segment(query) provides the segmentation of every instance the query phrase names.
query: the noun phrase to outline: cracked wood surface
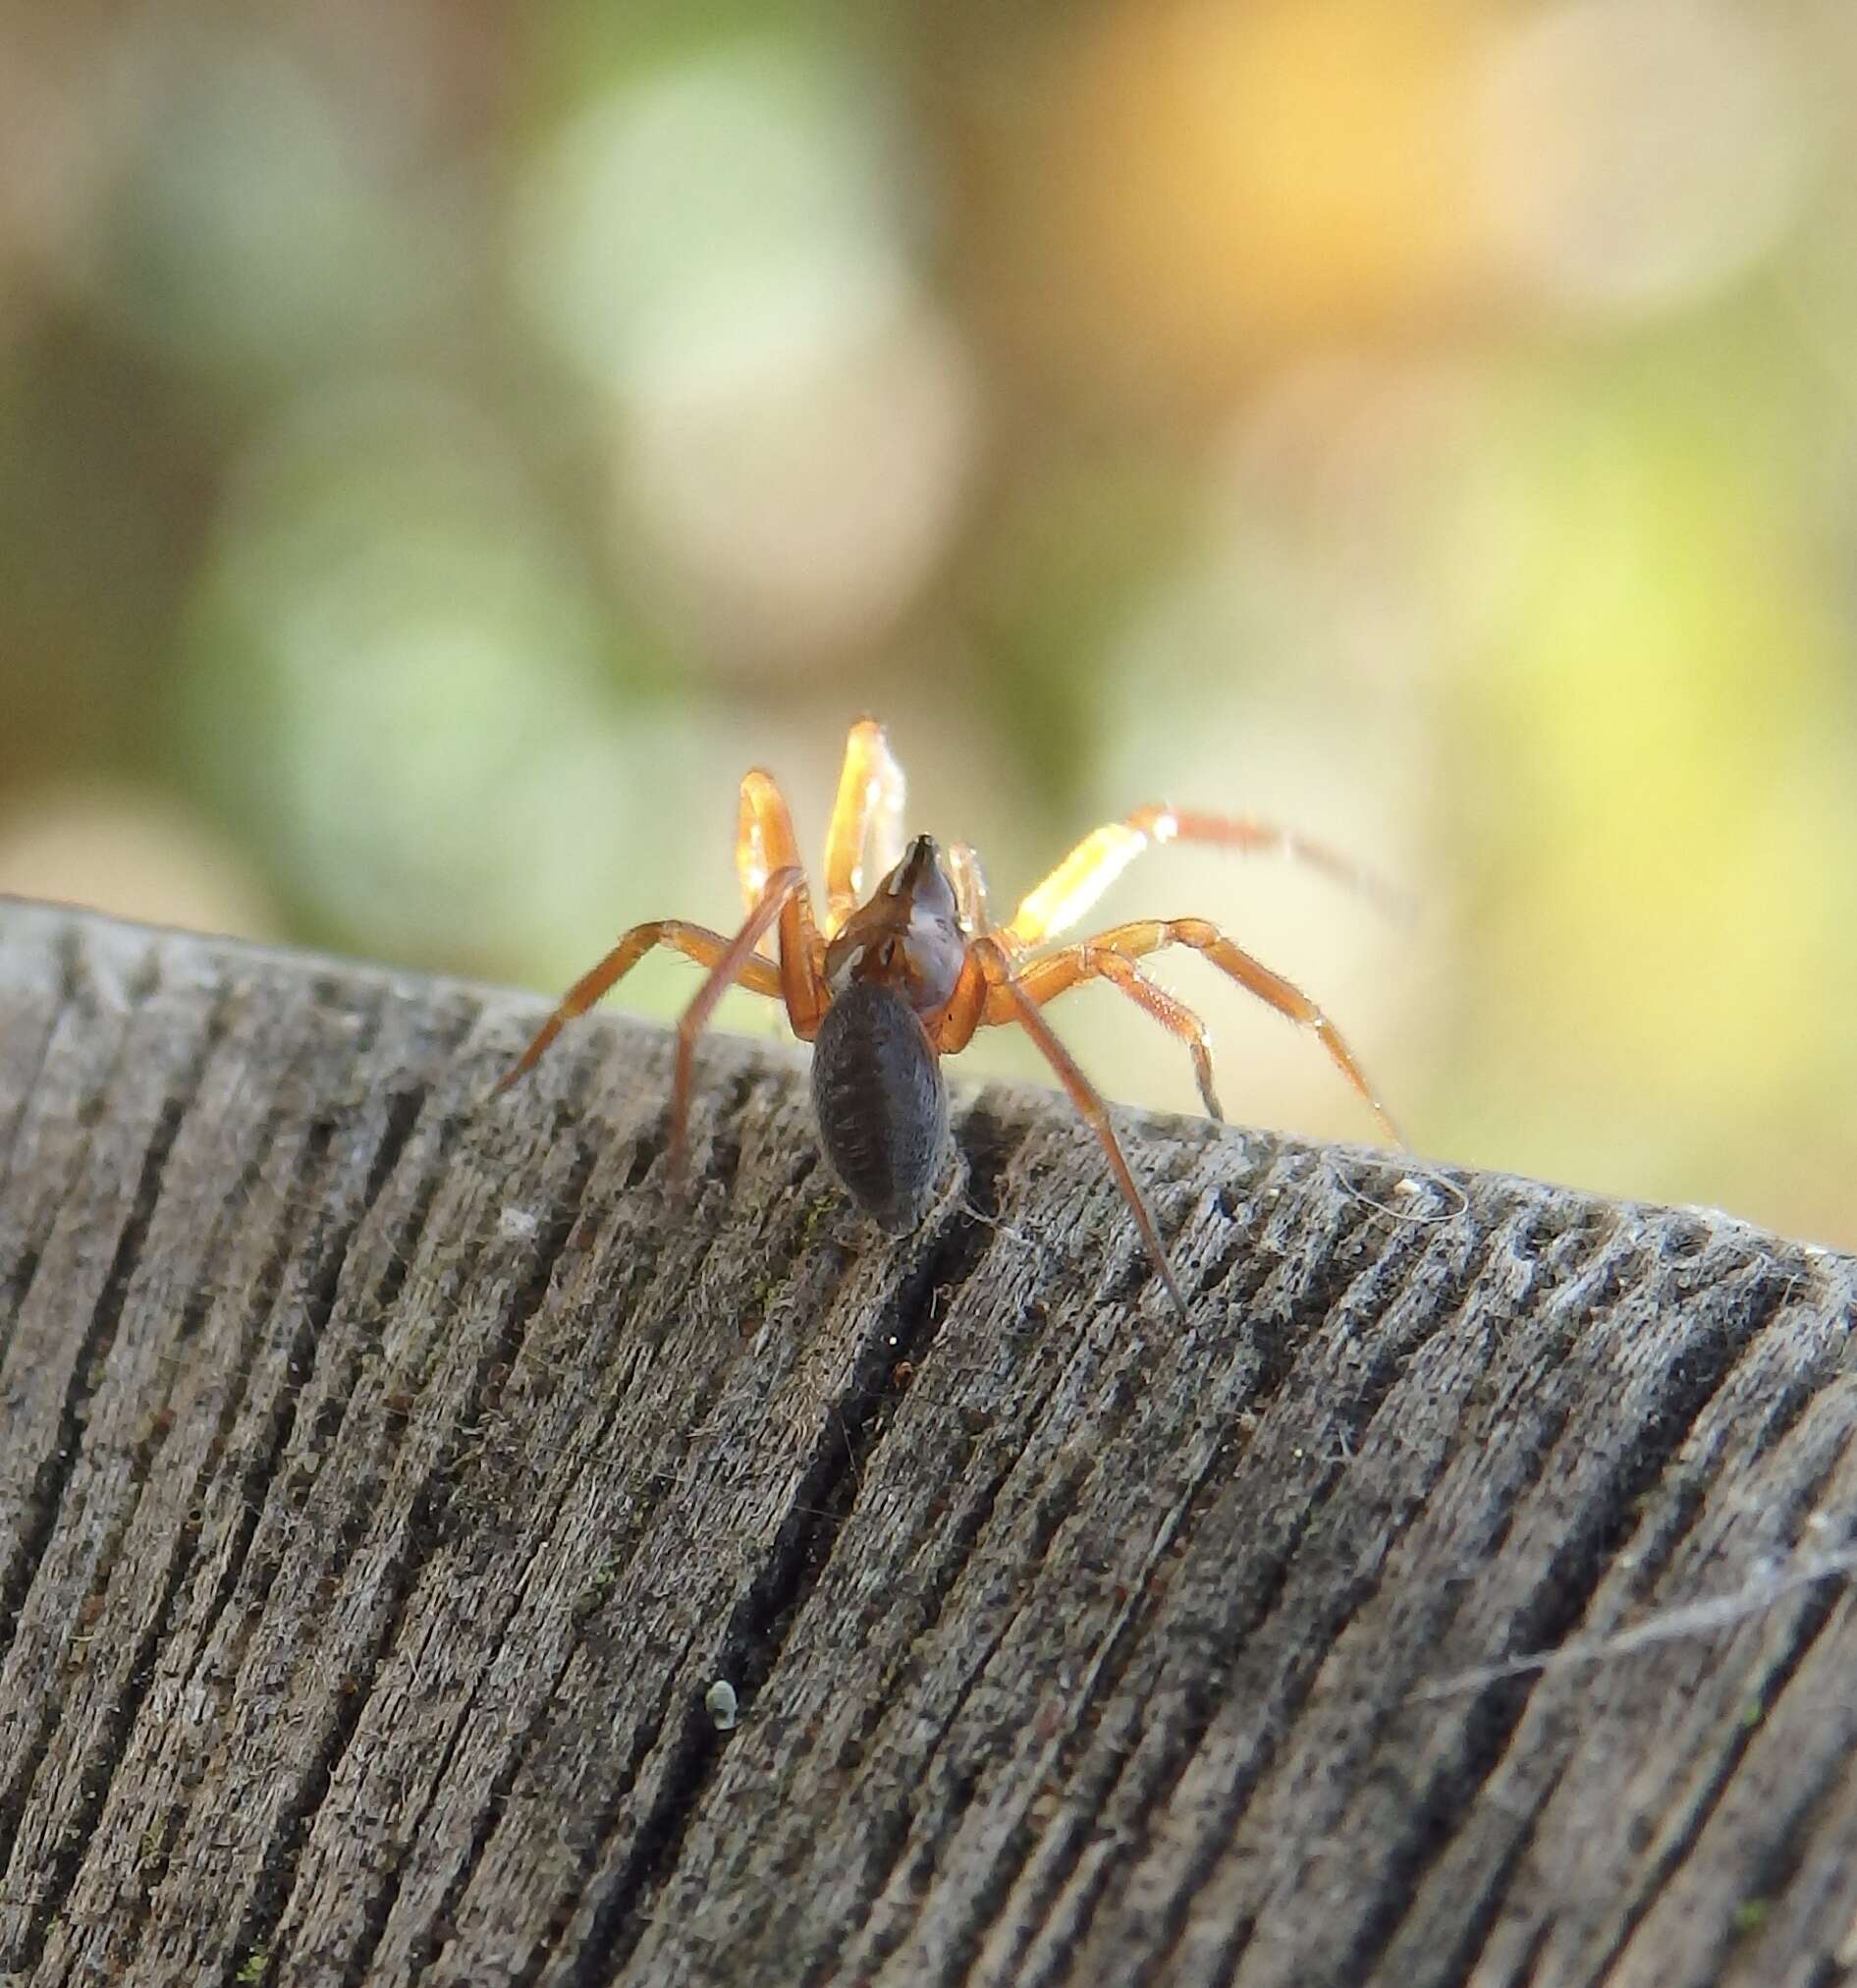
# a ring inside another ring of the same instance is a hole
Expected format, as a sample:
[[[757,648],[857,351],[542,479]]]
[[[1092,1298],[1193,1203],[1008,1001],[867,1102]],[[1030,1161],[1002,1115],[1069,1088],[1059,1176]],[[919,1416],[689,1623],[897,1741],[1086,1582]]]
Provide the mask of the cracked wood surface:
[[[1057,1098],[992,1088],[957,1103],[965,1183],[899,1245],[859,1223],[819,1165],[796,1058],[724,1039],[701,1053],[688,1199],[661,1179],[669,1038],[606,1016],[578,1025],[519,1092],[485,1099],[541,1002],[0,902],[0,1981],[267,1982],[1833,1983],[1857,1962],[1857,1626],[1852,1623],[1854,1263],[1719,1218],[1178,1121],[1128,1121],[1193,1316],[1167,1306],[1090,1139]],[[725,1731],[708,1702],[722,1681],[740,1708]]]

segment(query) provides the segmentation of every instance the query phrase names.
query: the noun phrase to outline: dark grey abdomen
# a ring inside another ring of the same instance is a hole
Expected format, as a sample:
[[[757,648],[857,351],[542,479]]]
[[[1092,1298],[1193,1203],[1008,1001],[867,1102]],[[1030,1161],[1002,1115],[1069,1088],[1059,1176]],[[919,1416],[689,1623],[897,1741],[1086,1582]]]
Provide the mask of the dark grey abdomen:
[[[812,1090],[821,1141],[834,1170],[860,1206],[888,1231],[899,1235],[917,1225],[928,1207],[943,1171],[949,1136],[948,1099],[937,1057],[914,1011],[894,988],[867,982],[853,984],[834,1003],[823,1020],[813,1048]]]

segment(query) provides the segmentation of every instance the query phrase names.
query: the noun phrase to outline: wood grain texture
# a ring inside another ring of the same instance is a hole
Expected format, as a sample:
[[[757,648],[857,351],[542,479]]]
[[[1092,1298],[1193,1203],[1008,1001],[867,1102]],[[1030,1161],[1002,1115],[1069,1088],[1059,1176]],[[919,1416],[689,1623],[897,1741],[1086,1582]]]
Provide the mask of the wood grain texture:
[[[896,1245],[854,1217],[818,1163],[797,1057],[720,1039],[701,1054],[689,1194],[662,1179],[668,1038],[607,1017],[577,1026],[519,1092],[485,1102],[538,1001],[0,904],[0,1980],[264,1983],[1834,1983],[1857,1964],[1857,1631],[1848,1577],[1857,1523],[1856,1264],[1714,1216],[1620,1205],[1535,1184],[1173,1121],[1128,1121],[1193,1316],[1170,1311],[1086,1132],[1043,1093],[989,1088],[956,1104],[964,1180]],[[708,1701],[723,1681],[740,1709],[726,1731]]]

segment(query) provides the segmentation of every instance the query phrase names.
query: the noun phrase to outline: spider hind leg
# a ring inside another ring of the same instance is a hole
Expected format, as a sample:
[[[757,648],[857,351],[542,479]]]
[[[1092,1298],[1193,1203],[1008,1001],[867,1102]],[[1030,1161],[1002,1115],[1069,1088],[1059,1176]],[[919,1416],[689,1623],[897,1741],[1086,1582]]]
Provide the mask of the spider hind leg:
[[[1141,988],[1120,978],[1137,961],[1169,945],[1181,945],[1198,952],[1245,990],[1316,1036],[1337,1068],[1372,1111],[1394,1144],[1405,1143],[1342,1033],[1307,993],[1245,951],[1206,919],[1186,918],[1172,920],[1144,920],[1116,927],[1025,966],[1018,982],[1028,997],[1041,1005],[1089,977],[1110,977],[1194,1050],[1196,1073],[1202,1073],[1202,1093],[1213,1116],[1220,1116],[1208,1091],[1210,1077],[1209,1050],[1201,1028],[1196,1048],[1192,1031],[1198,1018],[1141,974]],[[985,1021],[990,1025],[1014,1018],[1003,1008],[997,988],[990,995]],[[1202,1067],[1199,1049],[1208,1051],[1208,1061]],[[1163,1013],[1163,1001],[1178,1013]]]
[[[1118,1187],[1134,1217],[1146,1248],[1181,1320],[1190,1316],[1153,1214],[1118,1139],[1104,1100],[1022,987],[1012,979],[1003,954],[997,953],[993,993],[1003,1005],[1002,1019],[1014,1020],[1025,1029],[1053,1069],[1073,1105],[1098,1139]]]
[[[1208,1117],[1223,1124],[1225,1116],[1215,1090],[1211,1040],[1203,1022],[1193,1009],[1159,985],[1131,959],[1091,942],[1030,965],[1019,973],[1018,986],[1039,1007],[1075,985],[1095,976],[1105,979],[1183,1043],[1191,1057],[1197,1088]]]
[[[501,1094],[537,1064],[565,1024],[591,1009],[655,947],[662,946],[681,953],[697,964],[712,969],[728,955],[731,941],[711,930],[677,918],[638,924],[625,933],[615,947],[570,988],[517,1060],[494,1086],[492,1095]],[[757,957],[744,962],[736,976],[739,983],[758,995],[779,999],[783,995],[780,975],[773,964]]]

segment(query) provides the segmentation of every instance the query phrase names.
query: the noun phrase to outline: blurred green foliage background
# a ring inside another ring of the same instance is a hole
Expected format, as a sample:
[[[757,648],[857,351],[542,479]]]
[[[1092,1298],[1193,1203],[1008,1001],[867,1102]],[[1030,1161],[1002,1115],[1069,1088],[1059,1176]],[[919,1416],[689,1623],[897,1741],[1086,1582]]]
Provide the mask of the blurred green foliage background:
[[[751,762],[776,770],[815,850],[847,722],[879,713],[912,776],[912,825],[976,842],[1007,907],[1086,826],[1147,799],[1267,814],[1356,852],[1419,899],[1409,926],[1291,868],[1167,850],[1133,868],[1103,914],[1209,914],[1315,993],[1349,1034],[1419,1151],[1656,1197],[1715,1202],[1821,1241],[1857,1242],[1857,9],[1824,0],[1110,0],[853,8],[772,0],[323,0],[315,8],[76,0],[0,11],[0,888],[557,988],[639,917],[732,922],[735,782]],[[1189,959],[1163,970],[1209,1015],[1235,1118],[1365,1139],[1373,1125],[1315,1046]],[[1187,1059],[1112,991],[1091,989],[1057,1011],[1067,1038],[1114,1095],[1190,1110]],[[663,960],[627,983],[627,1005],[673,1014],[694,969]],[[1028,1045],[989,1037],[957,1070],[1043,1075]],[[778,1032],[770,1007],[734,996],[724,1025]]]

